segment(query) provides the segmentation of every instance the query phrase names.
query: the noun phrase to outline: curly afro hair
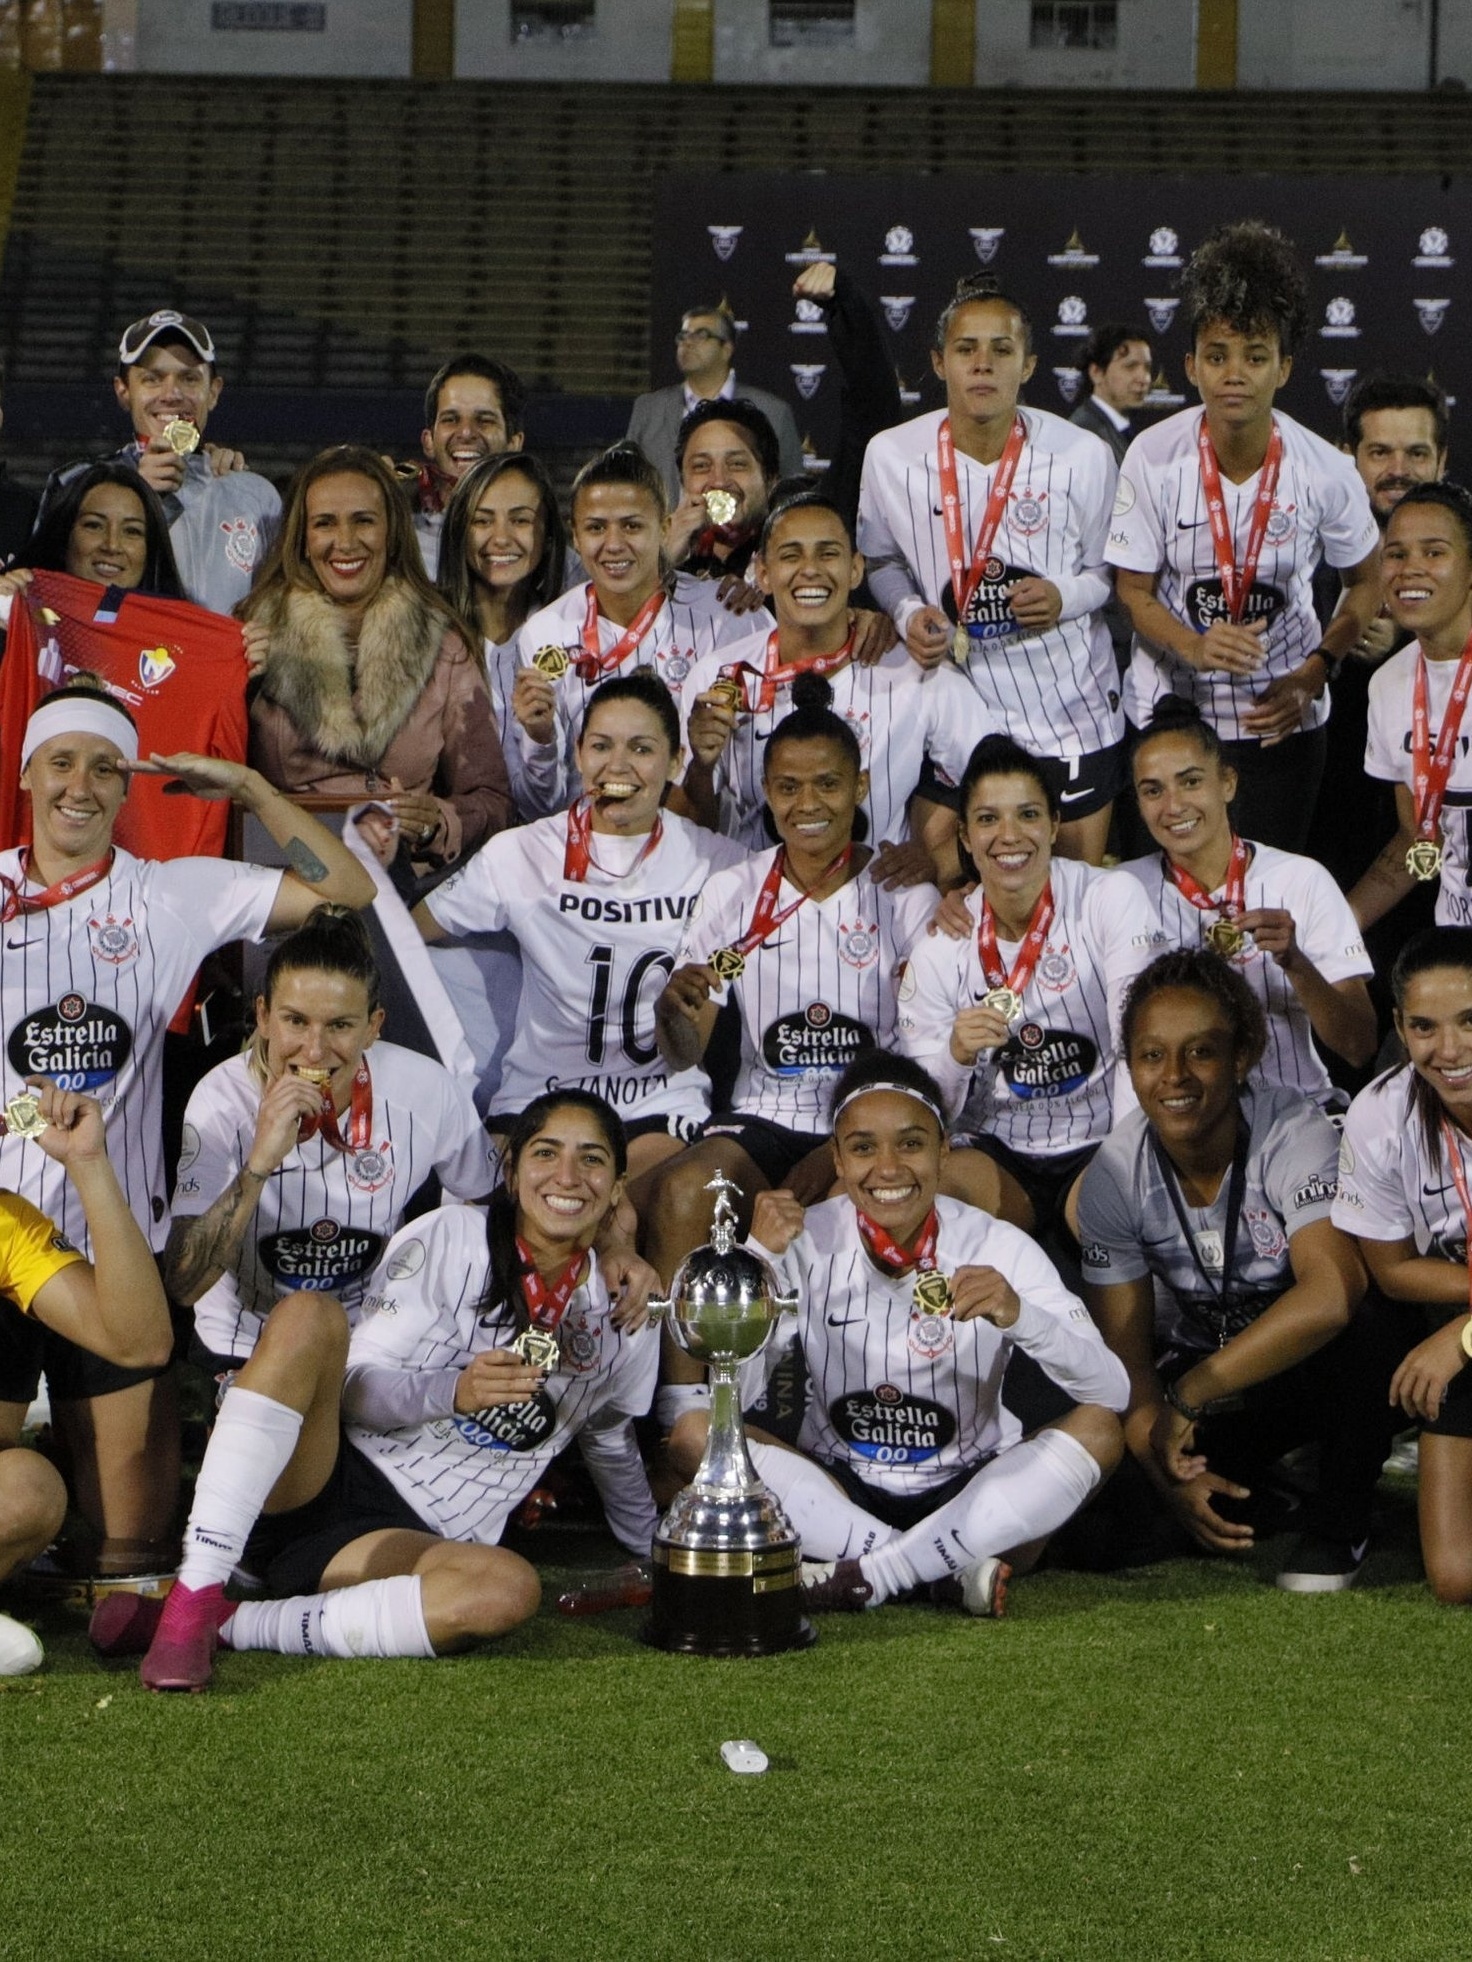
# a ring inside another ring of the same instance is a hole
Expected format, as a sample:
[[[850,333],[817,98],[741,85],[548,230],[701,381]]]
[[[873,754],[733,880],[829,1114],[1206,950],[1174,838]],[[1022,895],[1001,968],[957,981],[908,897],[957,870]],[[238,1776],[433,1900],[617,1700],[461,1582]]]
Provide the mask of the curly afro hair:
[[[1182,298],[1192,344],[1212,321],[1223,321],[1232,331],[1243,334],[1274,332],[1283,356],[1294,353],[1307,325],[1308,287],[1293,245],[1282,233],[1258,220],[1242,220],[1219,227],[1195,250],[1182,276]]]

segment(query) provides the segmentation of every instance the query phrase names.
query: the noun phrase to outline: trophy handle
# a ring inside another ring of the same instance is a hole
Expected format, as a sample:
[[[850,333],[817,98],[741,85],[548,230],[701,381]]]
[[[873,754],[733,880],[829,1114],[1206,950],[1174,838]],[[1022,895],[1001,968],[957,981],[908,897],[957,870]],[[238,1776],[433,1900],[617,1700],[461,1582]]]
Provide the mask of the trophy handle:
[[[673,1302],[670,1297],[649,1296],[645,1304],[645,1311],[650,1323],[658,1323],[672,1316]]]

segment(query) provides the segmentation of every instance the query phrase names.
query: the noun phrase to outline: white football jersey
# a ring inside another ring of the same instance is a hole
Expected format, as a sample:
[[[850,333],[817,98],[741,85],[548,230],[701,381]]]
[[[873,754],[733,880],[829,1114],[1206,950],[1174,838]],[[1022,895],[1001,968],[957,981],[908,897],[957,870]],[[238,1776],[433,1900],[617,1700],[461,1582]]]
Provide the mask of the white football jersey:
[[[1292,915],[1299,948],[1330,983],[1374,973],[1359,927],[1338,885],[1318,860],[1253,843],[1243,886],[1246,909],[1283,909]],[[1300,1090],[1323,1105],[1334,1093],[1329,1074],[1315,1046],[1308,1015],[1277,959],[1262,953],[1249,935],[1241,953],[1231,961],[1262,1001],[1268,1024],[1268,1047],[1250,1079],[1260,1085],[1283,1084]],[[1206,946],[1206,933],[1218,916],[1195,908],[1165,872],[1163,855],[1157,852],[1125,863],[1119,869],[1136,877],[1145,891],[1161,928],[1161,949]],[[1211,897],[1224,899],[1224,884]]]
[[[833,711],[853,728],[871,787],[863,808],[869,818],[869,843],[900,842],[908,837],[907,802],[918,783],[927,755],[944,783],[959,784],[975,745],[1001,726],[976,693],[951,665],[925,673],[899,645],[871,667],[851,663],[826,677],[833,690]],[[767,742],[774,728],[793,709],[791,685],[779,686],[770,707],[741,714],[715,770],[722,830],[755,852],[771,843],[766,827],[762,774]],[[713,687],[723,668],[741,661],[764,673],[770,629],[764,626],[758,634],[702,658],[693,670],[681,701],[682,734],[687,755],[689,716],[697,696]],[[749,703],[760,701],[760,685],[753,675],[742,676]]]
[[[1251,678],[1200,672],[1136,634],[1125,689],[1125,711],[1134,727],[1147,725],[1155,702],[1171,692],[1194,702],[1223,740],[1253,739],[1240,720],[1271,680],[1295,670],[1320,645],[1321,631],[1313,606],[1312,579],[1321,557],[1340,570],[1356,565],[1379,546],[1380,536],[1366,491],[1351,458],[1280,412],[1275,418],[1283,440],[1280,473],[1252,588],[1243,606],[1243,625],[1266,619],[1263,666]],[[1157,574],[1156,599],[1197,633],[1228,617],[1200,475],[1197,436],[1204,411],[1198,407],[1182,410],[1145,430],[1133,440],[1121,467],[1107,551],[1108,563],[1125,570]],[[1239,570],[1245,557],[1260,472],[1238,485],[1222,477],[1222,491]],[[1329,715],[1328,692],[1306,708],[1302,728],[1318,727]]]
[[[1055,912],[1041,955],[1022,994],[1022,1013],[1005,1045],[982,1053],[970,1070],[951,1055],[950,1038],[959,1011],[981,1002],[992,987],[982,968],[975,930],[963,942],[939,931],[916,940],[899,987],[899,1046],[936,1076],[956,1117],[958,1130],[989,1133],[1019,1152],[1039,1156],[1067,1154],[1098,1141],[1135,1101],[1118,1041],[1123,998],[1131,981],[1158,952],[1159,928],[1138,882],[1073,861],[1054,858],[1050,871]],[[1019,944],[998,939],[998,959],[1010,974],[1019,952]],[[983,898],[979,887],[966,902],[974,921],[980,921]]]
[[[699,1122],[709,1115],[709,1081],[700,1069],[669,1076],[654,1037],[654,1007],[676,963],[676,952],[694,903],[712,872],[745,861],[744,848],[666,811],[659,845],[640,863],[648,838],[594,836],[589,840],[595,860],[582,881],[563,877],[568,818],[564,812],[496,835],[427,898],[436,921],[451,935],[508,929],[520,943],[523,986],[516,1030],[505,1058],[493,1114],[513,1115],[545,1091],[572,1086],[602,1095],[627,1120],[669,1113]]]
[[[1083,1304],[1065,1286],[1040,1247],[1018,1230],[954,1199],[938,1197],[937,1266],[947,1276],[966,1266],[989,1266],[1002,1274],[1022,1300],[1018,1320],[1004,1331],[980,1316],[961,1320],[919,1312],[913,1301],[915,1275],[893,1277],[881,1272],[864,1249],[854,1206],[845,1195],[808,1208],[803,1229],[780,1258],[767,1254],[787,1287],[801,1296],[796,1328],[809,1375],[810,1393],[798,1440],[800,1450],[898,1494],[924,1493],[1020,1439],[1022,1424],[1001,1400],[1003,1377],[1014,1349],[1023,1349],[1075,1400],[1123,1411],[1129,1391],[1125,1369],[1105,1345]]]
[[[479,1352],[508,1346],[517,1328],[507,1307],[481,1312],[489,1271],[485,1213],[480,1208],[444,1208],[409,1224],[392,1240],[363,1300],[363,1317],[352,1335],[344,1400],[347,1438],[379,1468],[425,1522],[447,1538],[494,1545],[511,1513],[567,1443],[584,1428],[599,1431],[644,1414],[650,1407],[658,1368],[659,1330],[653,1323],[632,1334],[616,1327],[596,1260],[569,1303],[558,1331],[562,1360],[532,1399],[463,1416],[453,1409],[457,1377]]]
[[[5,1043],[0,1072],[0,1101],[9,1101],[34,1073],[97,1098],[104,1110],[109,1156],[139,1227],[157,1251],[168,1237],[161,1125],[161,1071],[164,1033],[206,955],[232,940],[261,938],[284,875],[280,870],[203,857],[152,862],[117,849],[108,875],[72,900],[40,912],[18,915],[0,930],[0,1003]],[[62,1168],[34,1143],[8,1136],[0,1141],[0,1184],[32,1201],[83,1251],[90,1247],[81,1202]],[[0,872],[13,881],[20,878],[20,853],[0,852]]]
[[[294,1291],[331,1292],[354,1320],[363,1285],[409,1202],[433,1170],[449,1198],[484,1199],[498,1180],[497,1156],[466,1087],[438,1062],[382,1040],[366,1051],[372,1094],[370,1142],[359,1152],[342,1153],[318,1134],[295,1146],[261,1189],[254,1217],[232,1265],[194,1305],[199,1340],[214,1354],[243,1360],[252,1352],[275,1301]],[[202,1215],[231,1186],[250,1156],[263,1092],[243,1054],[215,1067],[195,1087],[186,1110],[172,1212],[176,1220]]]
[[[1356,1096],[1343,1120],[1338,1167],[1338,1192],[1332,1208],[1333,1223],[1352,1235],[1378,1241],[1414,1240],[1416,1253],[1466,1265],[1468,1257],[1467,1229],[1453,1173],[1438,1135],[1438,1151],[1430,1153],[1411,1095],[1413,1073],[1408,1064],[1379,1077]],[[1459,1139],[1468,1181],[1472,1187],[1472,1148]]]
[[[741,1017],[741,1061],[732,1100],[733,1109],[800,1131],[825,1131],[832,1090],[843,1069],[861,1053],[893,1046],[896,1020],[895,979],[907,952],[939,904],[939,894],[928,884],[888,892],[871,878],[867,867],[823,901],[805,900],[764,942],[746,955],[743,974],[711,996],[718,1005],[733,992]],[[675,965],[704,962],[748,932],[760,889],[779,852],[771,849],[711,878],[692,911]],[[775,902],[778,914],[799,897],[799,889],[783,879]]]
[[[1412,787],[1411,737],[1415,676],[1422,650],[1415,641],[1389,658],[1371,677],[1369,688],[1368,727],[1365,767],[1368,776]],[[1472,926],[1472,891],[1469,887],[1469,812],[1472,808],[1472,708],[1470,704],[1455,745],[1448,784],[1438,823],[1443,852],[1435,915],[1438,925]],[[1430,660],[1426,662],[1429,735],[1433,751],[1445,716],[1457,666],[1456,660]]]
[[[1020,408],[1028,433],[993,545],[993,577],[980,580],[968,606],[969,678],[997,722],[1035,756],[1077,758],[1109,747],[1124,736],[1112,642],[1099,614],[1112,591],[1103,559],[1117,472],[1111,451],[1099,437],[1044,410]],[[864,459],[858,529],[870,589],[901,630],[921,604],[939,607],[952,622],[957,618],[944,525],[936,438],[945,412],[936,410],[874,436]],[[1020,628],[1005,601],[1005,588],[1031,574],[1050,580],[1062,595],[1062,615],[1053,629],[1030,633]],[[965,562],[968,570],[997,469],[956,452]]]
[[[666,683],[678,707],[691,670],[705,654],[751,634],[754,620],[772,624],[767,614],[735,616],[720,603],[713,583],[680,577],[635,650],[618,666],[589,684],[580,679],[573,664],[582,652],[582,635],[590,586],[578,585],[529,618],[516,638],[517,668],[529,666],[540,647],[557,647],[566,653],[570,664],[555,684],[555,733],[550,745],[534,745],[518,723],[512,729],[509,744],[519,752],[512,779],[521,805],[537,816],[566,809],[583,791],[576,765],[575,749],[587,703],[602,681],[649,667]],[[600,650],[609,652],[626,631],[600,614],[598,624]]]

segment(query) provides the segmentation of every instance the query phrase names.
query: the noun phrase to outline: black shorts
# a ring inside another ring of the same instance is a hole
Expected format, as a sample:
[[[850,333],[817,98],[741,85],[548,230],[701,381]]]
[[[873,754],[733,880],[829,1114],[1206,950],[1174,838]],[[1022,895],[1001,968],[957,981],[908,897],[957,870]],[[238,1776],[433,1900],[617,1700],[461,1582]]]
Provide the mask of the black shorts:
[[[1075,758],[1048,758],[1060,804],[1060,820],[1065,823],[1093,815],[1109,806],[1124,789],[1128,781],[1128,748],[1126,740],[1122,739],[1110,747]]]
[[[1025,1191],[1035,1215],[1035,1233],[1057,1224],[1068,1230],[1062,1209],[1073,1184],[1095,1155],[1098,1145],[1089,1145],[1061,1155],[1022,1154],[990,1134],[965,1132],[951,1135],[952,1145],[973,1147],[983,1152],[1012,1176]]]
[[[318,1593],[323,1573],[337,1553],[357,1539],[377,1530],[394,1529],[433,1533],[381,1471],[345,1439],[340,1439],[337,1459],[325,1486],[306,1504],[283,1513],[261,1516],[248,1541],[242,1564],[264,1581],[268,1594],[278,1597]]]
[[[779,1186],[808,1154],[831,1141],[827,1133],[810,1134],[791,1129],[760,1117],[725,1111],[710,1119],[701,1130],[701,1138],[728,1137],[751,1159],[771,1187]]]
[[[701,1121],[673,1113],[660,1113],[623,1121],[626,1140],[631,1143],[636,1139],[648,1135],[670,1136],[685,1146],[698,1140],[702,1130]]]
[[[899,1493],[866,1482],[846,1464],[818,1462],[841,1485],[847,1496],[864,1510],[898,1532],[906,1531],[925,1519],[959,1493],[996,1453],[966,1467],[944,1482],[923,1492]]]
[[[126,1369],[68,1340],[21,1311],[12,1300],[0,1296],[0,1402],[31,1404],[44,1371],[52,1401],[73,1402],[107,1395],[164,1376],[170,1364]]]

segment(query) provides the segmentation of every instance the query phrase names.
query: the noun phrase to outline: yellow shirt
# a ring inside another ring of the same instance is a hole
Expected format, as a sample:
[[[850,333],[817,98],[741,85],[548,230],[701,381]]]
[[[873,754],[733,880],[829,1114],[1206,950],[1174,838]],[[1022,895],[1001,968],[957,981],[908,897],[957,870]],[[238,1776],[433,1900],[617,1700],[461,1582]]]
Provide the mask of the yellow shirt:
[[[28,1311],[38,1291],[60,1270],[84,1259],[45,1214],[13,1192],[0,1190],[0,1292],[12,1299],[22,1311]]]

